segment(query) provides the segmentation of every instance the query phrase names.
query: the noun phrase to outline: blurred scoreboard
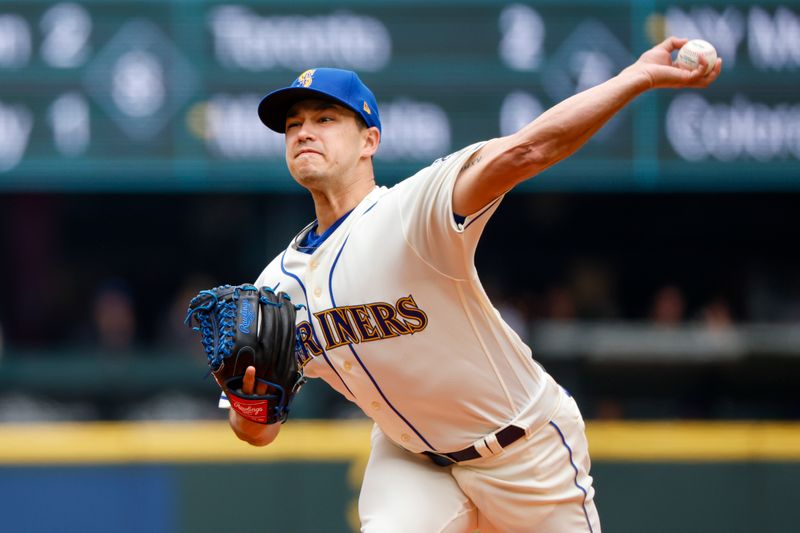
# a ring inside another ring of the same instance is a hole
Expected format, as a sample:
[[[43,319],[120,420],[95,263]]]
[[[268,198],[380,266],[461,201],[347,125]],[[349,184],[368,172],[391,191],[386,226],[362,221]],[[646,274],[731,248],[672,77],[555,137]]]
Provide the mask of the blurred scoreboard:
[[[257,101],[268,91],[291,82],[299,72],[318,65],[355,69],[378,96],[385,134],[376,161],[379,182],[393,183],[441,156],[473,142],[511,133],[560,100],[612,77],[667,34],[710,40],[724,59],[726,68],[719,82],[706,91],[660,91],[644,95],[611,122],[577,154],[525,186],[531,189],[568,191],[635,190],[800,190],[800,2],[697,2],[653,0],[545,0],[513,2],[483,0],[345,1],[88,0],[84,1],[8,0],[0,1],[0,191],[296,190],[283,162],[283,138],[261,126],[256,114]]]

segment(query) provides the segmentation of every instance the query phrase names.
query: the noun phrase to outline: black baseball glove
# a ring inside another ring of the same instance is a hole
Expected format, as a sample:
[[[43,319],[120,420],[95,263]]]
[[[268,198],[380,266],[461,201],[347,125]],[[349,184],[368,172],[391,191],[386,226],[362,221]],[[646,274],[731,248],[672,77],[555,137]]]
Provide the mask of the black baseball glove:
[[[263,424],[270,424],[286,421],[293,398],[305,381],[302,370],[299,366],[296,350],[301,349],[295,327],[296,307],[285,293],[276,293],[268,287],[259,288],[245,284],[237,286],[226,285],[202,291],[190,301],[185,323],[201,334],[201,341],[208,359],[210,371],[228,398],[233,409],[246,419]],[[243,394],[242,389],[243,377],[248,366],[256,367],[256,381],[267,385],[266,394]]]

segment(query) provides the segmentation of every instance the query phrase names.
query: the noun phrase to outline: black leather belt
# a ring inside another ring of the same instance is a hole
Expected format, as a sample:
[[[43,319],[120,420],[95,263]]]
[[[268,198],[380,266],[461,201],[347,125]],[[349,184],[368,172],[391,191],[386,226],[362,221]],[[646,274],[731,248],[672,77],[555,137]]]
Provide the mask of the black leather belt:
[[[471,460],[481,457],[475,446],[471,446],[462,450],[448,453],[439,453],[427,451],[423,453],[429,457],[436,464],[440,466],[449,466],[455,463]],[[496,433],[497,442],[503,449],[525,435],[525,430],[517,426],[510,425]]]

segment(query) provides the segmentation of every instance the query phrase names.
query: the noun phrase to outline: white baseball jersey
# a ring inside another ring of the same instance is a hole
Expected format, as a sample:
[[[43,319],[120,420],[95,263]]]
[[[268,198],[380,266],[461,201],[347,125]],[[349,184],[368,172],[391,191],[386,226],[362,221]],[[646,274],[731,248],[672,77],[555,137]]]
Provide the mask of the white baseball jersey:
[[[460,169],[480,144],[475,144],[438,161],[391,188],[377,187],[354,208],[311,254],[298,248],[309,226],[266,268],[255,283],[288,293],[294,302],[307,306],[297,312],[297,325],[306,351],[302,363],[307,377],[320,377],[358,406],[396,443],[413,452],[459,450],[511,423],[533,431],[546,424],[558,406],[560,387],[532,358],[531,351],[494,309],[483,289],[474,266],[474,253],[484,226],[502,199],[498,199],[460,223],[455,222],[452,206],[452,190]]]

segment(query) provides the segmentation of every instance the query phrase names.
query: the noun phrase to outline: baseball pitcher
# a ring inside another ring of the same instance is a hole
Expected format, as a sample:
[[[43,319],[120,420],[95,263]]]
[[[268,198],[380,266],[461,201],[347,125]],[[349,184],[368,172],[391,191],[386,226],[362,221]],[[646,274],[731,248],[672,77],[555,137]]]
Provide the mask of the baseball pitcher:
[[[266,126],[285,135],[285,159],[292,177],[312,195],[316,216],[263,271],[254,286],[285,294],[296,308],[297,364],[304,377],[320,377],[374,419],[372,446],[359,501],[362,532],[370,533],[511,533],[600,532],[583,419],[573,398],[533,359],[531,350],[500,316],[485,293],[474,265],[474,254],[483,229],[510,189],[573,154],[616,113],[645,91],[658,88],[704,88],[722,72],[720,59],[706,75],[705,60],[693,72],[676,67],[670,55],[687,41],[672,37],[651,49],[614,78],[563,101],[514,134],[471,145],[438,160],[391,188],[376,185],[372,160],[381,142],[381,120],[375,96],[354,72],[330,68],[307,69],[290,86],[268,93],[258,106],[259,117]],[[284,417],[256,419],[240,409],[230,409],[229,422],[237,437],[257,446],[267,445],[277,437]],[[244,397],[267,394],[271,386],[249,365],[235,391]]]

